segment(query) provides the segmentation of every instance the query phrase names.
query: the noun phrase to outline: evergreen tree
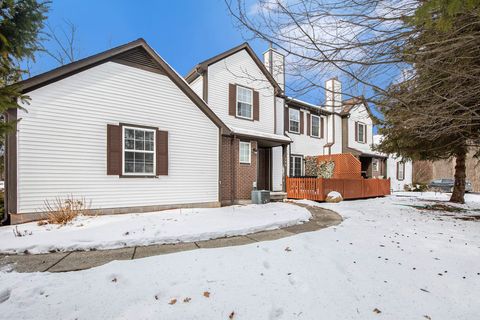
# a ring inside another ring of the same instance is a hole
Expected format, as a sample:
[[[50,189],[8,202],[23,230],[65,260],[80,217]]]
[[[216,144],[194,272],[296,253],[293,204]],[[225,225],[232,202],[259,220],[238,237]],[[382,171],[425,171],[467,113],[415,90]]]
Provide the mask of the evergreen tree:
[[[28,58],[33,59],[36,51],[39,50],[39,34],[42,29],[48,7],[48,2],[32,0],[0,0],[0,114],[4,114],[9,109],[18,108],[18,99],[26,101],[27,97],[22,95],[14,83],[20,80],[23,72],[19,65],[22,60]],[[2,121],[0,124],[0,137],[3,141],[7,132],[13,128],[15,124]]]
[[[438,0],[424,1],[418,8],[414,17],[409,21],[417,32],[399,52],[399,58],[412,65],[411,76],[400,83],[392,85],[378,104],[385,117],[380,131],[385,137],[379,147],[381,151],[400,154],[404,157],[421,160],[436,160],[456,157],[455,183],[451,201],[460,203],[464,202],[466,172],[465,159],[469,147],[480,146],[480,1]]]

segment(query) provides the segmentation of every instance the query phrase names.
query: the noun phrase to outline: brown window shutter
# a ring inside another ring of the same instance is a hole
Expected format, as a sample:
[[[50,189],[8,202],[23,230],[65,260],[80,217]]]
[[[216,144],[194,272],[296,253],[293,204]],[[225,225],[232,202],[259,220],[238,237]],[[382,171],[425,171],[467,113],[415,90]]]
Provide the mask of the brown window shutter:
[[[253,119],[254,121],[258,121],[259,119],[259,92],[257,91],[253,91]]]
[[[368,143],[367,135],[368,127],[366,124],[364,127],[364,142],[367,143]]]
[[[157,130],[156,133],[156,175],[168,175],[168,131],[163,131]]]
[[[355,122],[355,141],[359,142],[358,141],[358,122]]]
[[[107,175],[122,175],[122,130],[121,126],[108,124],[107,127]]]
[[[320,137],[323,138],[324,138],[324,119],[322,116],[320,119]]]
[[[308,112],[307,117],[307,135],[310,136],[311,130],[311,116]]]
[[[300,134],[304,134],[304,113],[301,109],[300,112]]]
[[[289,109],[290,108],[286,107],[284,109],[284,131],[288,132],[289,130]]]
[[[236,85],[234,84],[229,84],[229,115],[234,116],[236,116]]]

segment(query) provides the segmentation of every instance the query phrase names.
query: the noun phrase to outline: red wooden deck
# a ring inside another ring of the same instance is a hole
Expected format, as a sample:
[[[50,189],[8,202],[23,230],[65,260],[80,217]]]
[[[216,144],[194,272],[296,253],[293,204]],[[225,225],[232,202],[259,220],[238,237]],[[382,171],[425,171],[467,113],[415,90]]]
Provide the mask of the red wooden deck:
[[[306,199],[320,201],[324,201],[329,192],[336,191],[340,193],[344,199],[356,199],[384,196],[390,194],[390,179],[365,179],[361,178],[349,179],[343,179],[303,178],[305,177],[294,178],[286,177],[286,183],[287,197],[294,199]]]

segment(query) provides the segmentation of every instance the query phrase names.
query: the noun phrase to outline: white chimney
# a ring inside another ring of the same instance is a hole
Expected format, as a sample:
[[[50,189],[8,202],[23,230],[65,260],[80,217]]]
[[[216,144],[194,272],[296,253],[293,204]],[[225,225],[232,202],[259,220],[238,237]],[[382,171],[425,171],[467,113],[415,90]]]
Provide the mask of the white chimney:
[[[336,76],[334,78],[327,80],[325,84],[326,95],[325,100],[325,107],[328,111],[337,112],[341,112],[342,100],[342,86],[340,82]]]
[[[264,58],[264,62],[265,66],[269,72],[273,75],[273,77],[280,86],[282,90],[285,90],[285,56],[280,53],[276,50],[271,47],[263,54]]]

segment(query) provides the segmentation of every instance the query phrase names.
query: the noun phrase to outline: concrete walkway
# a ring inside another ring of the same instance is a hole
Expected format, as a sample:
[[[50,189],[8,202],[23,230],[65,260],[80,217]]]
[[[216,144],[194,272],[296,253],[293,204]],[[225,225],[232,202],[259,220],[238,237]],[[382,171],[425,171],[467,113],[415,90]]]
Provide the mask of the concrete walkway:
[[[92,251],[59,252],[55,253],[32,255],[0,255],[0,268],[10,265],[18,272],[58,272],[75,271],[87,269],[105,264],[114,260],[126,260],[137,259],[152,256],[202,248],[213,248],[233,246],[248,244],[263,241],[274,240],[305,232],[314,231],[339,224],[342,220],[341,216],[334,212],[326,209],[295,203],[300,206],[307,208],[312,214],[312,218],[306,223],[269,231],[264,231],[247,235],[201,241],[189,243],[167,244],[153,245],[149,246],[129,247],[119,249]]]

